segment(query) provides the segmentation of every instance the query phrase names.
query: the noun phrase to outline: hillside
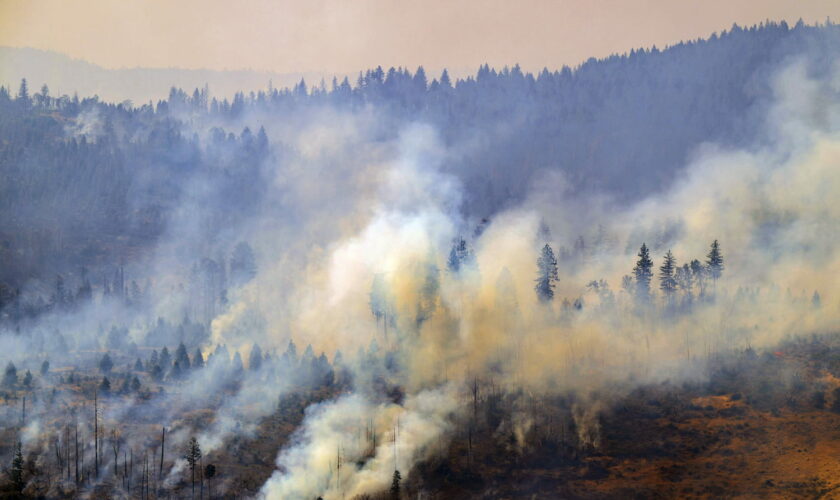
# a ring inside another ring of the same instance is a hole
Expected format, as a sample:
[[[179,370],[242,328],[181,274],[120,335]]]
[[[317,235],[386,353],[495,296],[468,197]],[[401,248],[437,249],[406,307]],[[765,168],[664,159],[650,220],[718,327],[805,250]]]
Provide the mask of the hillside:
[[[366,71],[355,83],[333,81],[331,89],[301,86],[218,100],[196,90],[172,91],[166,102],[130,108],[95,99],[52,96],[44,100],[33,85],[25,99],[16,98],[17,87],[0,94],[0,186],[2,190],[3,282],[16,289],[32,278],[132,259],[137,246],[150,246],[172,223],[173,210],[187,202],[209,205],[186,196],[197,177],[211,186],[200,196],[224,196],[230,201],[225,214],[207,214],[217,224],[238,217],[250,218],[261,201],[260,187],[266,179],[286,175],[290,165],[303,163],[319,169],[295,144],[310,126],[332,112],[354,128],[366,141],[349,146],[343,157],[354,162],[371,160],[367,144],[387,144],[414,122],[431,124],[447,150],[440,168],[460,180],[462,188],[460,211],[474,222],[525,200],[533,188],[559,172],[566,193],[602,194],[620,204],[669,189],[697,150],[707,143],[734,148],[773,140],[764,127],[776,73],[794,61],[804,61],[815,79],[825,74],[840,46],[840,29],[835,25],[789,27],[783,23],[730,31],[664,49],[648,48],[538,75],[524,74],[517,68],[481,68],[476,75],[461,80],[398,69]],[[56,71],[76,73],[78,62],[70,63],[53,54],[32,53]],[[268,133],[261,153],[250,144],[261,128]],[[117,83],[141,80],[125,69]],[[56,251],[34,252],[34,240]],[[30,82],[49,81],[49,74],[31,75]],[[163,71],[158,77],[167,81],[173,75]],[[100,70],[86,65],[79,73]]]

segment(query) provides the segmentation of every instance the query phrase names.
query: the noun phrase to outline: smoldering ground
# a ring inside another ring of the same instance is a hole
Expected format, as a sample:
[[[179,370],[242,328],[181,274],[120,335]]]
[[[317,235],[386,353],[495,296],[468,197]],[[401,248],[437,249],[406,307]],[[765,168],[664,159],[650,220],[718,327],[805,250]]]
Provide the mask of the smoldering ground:
[[[782,69],[775,79],[776,98],[765,131],[778,142],[748,150],[723,150],[710,145],[702,147],[671,191],[625,208],[601,202],[589,204],[542,185],[523,207],[498,214],[479,236],[467,237],[475,250],[475,265],[463,272],[446,271],[445,259],[451,240],[473,232],[449,207],[457,205],[458,193],[432,200],[409,189],[405,193],[387,181],[387,194],[364,229],[331,245],[331,251],[313,266],[311,282],[298,293],[307,297],[295,303],[327,305],[328,319],[319,307],[290,314],[291,331],[316,344],[350,351],[361,339],[374,339],[395,351],[400,369],[394,374],[409,395],[442,390],[462,406],[440,405],[436,416],[418,415],[407,405],[400,409],[403,419],[448,420],[457,411],[468,411],[466,389],[471,379],[491,377],[508,390],[594,392],[660,381],[702,379],[709,356],[751,348],[765,348],[791,336],[833,331],[839,327],[836,294],[838,212],[832,198],[840,186],[836,72],[822,81],[809,76],[808,62],[800,60]],[[263,488],[265,497],[304,498],[319,495],[329,498],[361,493],[359,478],[379,477],[372,491],[387,489],[393,467],[380,465],[392,451],[389,442],[381,445],[370,462],[343,470],[341,479],[324,458],[339,449],[349,463],[363,456],[335,430],[339,422],[352,426],[371,409],[352,411],[344,399],[312,412],[300,432],[300,442],[280,453],[279,470]],[[726,275],[712,285],[713,299],[695,302],[687,313],[673,314],[642,307],[617,286],[633,265],[635,252],[644,241],[651,246],[658,264],[665,251],[672,250],[681,264],[695,258],[703,259],[712,240],[723,241],[727,252]],[[573,239],[570,227],[594,240],[597,226],[605,236],[570,266],[561,266],[555,303],[540,303],[533,291],[535,254],[543,242],[558,246]],[[393,324],[389,339],[372,333],[368,291],[373,275],[383,277]],[[432,180],[411,182],[410,186],[446,183],[428,162],[421,171]],[[406,447],[406,456],[416,456],[424,446],[395,440],[394,448]],[[614,288],[588,293],[585,283],[603,279]],[[562,311],[559,297],[577,298],[583,306]],[[583,422],[590,410],[579,407],[580,432],[594,432]],[[540,222],[546,220],[553,236],[539,240]],[[400,159],[385,178],[405,175]],[[425,303],[433,312],[420,323],[417,310]],[[438,286],[428,306],[430,272]],[[817,290],[823,306],[815,308],[811,296]],[[405,474],[411,470],[411,463],[395,464]],[[391,418],[379,432],[395,427]]]

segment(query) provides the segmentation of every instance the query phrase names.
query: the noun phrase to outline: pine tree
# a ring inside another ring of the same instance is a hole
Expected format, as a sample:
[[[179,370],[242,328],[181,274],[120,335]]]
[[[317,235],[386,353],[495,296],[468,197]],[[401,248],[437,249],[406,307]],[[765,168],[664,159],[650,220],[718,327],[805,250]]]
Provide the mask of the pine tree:
[[[660,273],[659,277],[660,283],[660,288],[665,295],[667,301],[671,302],[677,286],[675,276],[676,262],[671,251],[669,249],[664,258],[663,264],[659,268]]]
[[[545,244],[541,251],[537,260],[538,272],[538,276],[536,280],[535,290],[540,301],[545,302],[551,301],[554,297],[554,292],[555,284],[558,278],[557,262],[553,251],[549,244]]]
[[[161,352],[159,358],[159,364],[162,370],[166,371],[170,366],[172,361],[171,356],[166,346],[165,345]]]
[[[28,84],[26,78],[22,78],[17,96],[18,101],[26,105],[30,104],[30,100],[28,88]]]
[[[723,259],[718,240],[714,240],[711,246],[710,251],[707,256],[706,266],[708,270],[709,275],[715,283],[720,278],[724,269],[724,259]]]
[[[190,442],[189,440],[184,458],[186,460],[191,471],[192,487],[192,496],[194,499],[195,487],[195,472],[202,455],[200,447],[195,437],[191,437]]]
[[[99,367],[102,373],[106,374],[110,373],[113,367],[113,362],[111,358],[107,352],[100,360]]]
[[[677,267],[675,275],[676,286],[681,292],[684,300],[689,304],[690,304],[693,298],[693,291],[694,279],[693,274],[688,264],[684,264],[680,267]]]
[[[13,486],[18,493],[22,492],[25,485],[23,480],[24,466],[24,459],[23,459],[21,442],[17,441],[13,458],[10,469],[10,474]]]
[[[698,285],[699,291],[699,295],[701,298],[706,296],[706,281],[707,271],[706,267],[701,264],[699,260],[693,259],[690,263],[690,267],[691,273],[694,283]]]
[[[423,285],[421,290],[421,294],[416,317],[416,324],[418,328],[427,320],[432,317],[436,309],[438,296],[440,288],[439,270],[433,256],[430,256],[425,266],[425,276]]]
[[[233,358],[233,368],[234,372],[239,373],[241,373],[244,369],[242,359],[240,354],[237,350]]]
[[[260,369],[262,362],[262,351],[258,344],[255,343],[250,352],[249,357],[249,362],[248,369],[251,371],[257,371]]]
[[[179,364],[181,369],[185,371],[190,369],[190,362],[185,345],[182,341],[178,347],[176,351],[175,360]]]
[[[395,470],[393,475],[392,482],[390,489],[391,500],[399,500],[401,495],[401,488],[400,484],[401,480],[401,475],[399,470]]]
[[[212,499],[211,483],[212,479],[216,476],[216,468],[214,464],[207,464],[204,469],[204,475],[208,481],[208,497]]]
[[[643,243],[638,254],[639,258],[633,270],[635,279],[637,299],[644,301],[649,299],[650,295],[650,282],[653,276],[652,269],[653,263],[650,258],[649,251],[645,243]]]
[[[205,364],[203,356],[201,349],[197,347],[192,360],[192,368],[202,368]]]
[[[17,383],[17,370],[13,362],[10,361],[7,365],[4,374],[3,381],[3,385],[7,387],[14,387]]]

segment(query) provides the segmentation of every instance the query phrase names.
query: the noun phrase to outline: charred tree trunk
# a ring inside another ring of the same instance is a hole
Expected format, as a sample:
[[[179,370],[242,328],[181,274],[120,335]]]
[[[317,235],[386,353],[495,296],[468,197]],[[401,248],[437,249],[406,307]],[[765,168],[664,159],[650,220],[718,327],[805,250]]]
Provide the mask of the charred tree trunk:
[[[75,482],[78,486],[79,482],[79,453],[78,430],[78,423],[75,426]],[[69,463],[68,466],[69,468]]]
[[[99,461],[99,450],[98,415],[98,394],[96,390],[94,393],[94,438],[95,452],[94,473],[94,477],[98,477]]]
[[[158,479],[160,481],[162,480],[163,464],[164,459],[165,437],[165,427],[163,427],[162,430],[161,444],[161,448]]]

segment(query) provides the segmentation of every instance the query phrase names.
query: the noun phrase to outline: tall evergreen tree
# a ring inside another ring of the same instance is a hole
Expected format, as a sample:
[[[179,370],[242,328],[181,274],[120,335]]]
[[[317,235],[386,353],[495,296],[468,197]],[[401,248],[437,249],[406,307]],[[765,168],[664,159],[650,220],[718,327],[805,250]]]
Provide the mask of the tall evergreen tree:
[[[200,348],[197,347],[192,360],[192,368],[201,368],[205,365],[203,354]]]
[[[714,284],[720,278],[724,269],[724,261],[718,240],[714,240],[707,256],[706,266],[708,270],[709,275],[712,279]]]
[[[25,106],[27,106],[30,102],[30,98],[28,88],[28,84],[26,78],[22,78],[17,96],[17,100]]]
[[[195,475],[196,469],[199,465],[202,454],[199,444],[195,437],[191,437],[188,443],[184,458],[186,460],[191,471],[192,489],[192,496],[194,499],[195,487]]]
[[[171,367],[172,359],[167,347],[164,346],[158,358],[160,367],[165,373]]]
[[[693,300],[693,296],[694,276],[688,264],[686,263],[676,269],[675,277],[676,285],[682,294],[683,299],[689,303]]]
[[[110,373],[114,365],[109,353],[106,352],[101,359],[99,363],[99,367],[101,372],[105,374]]]
[[[390,489],[391,500],[399,500],[401,496],[401,475],[399,471],[395,469],[392,479],[392,483]]]
[[[699,297],[705,297],[706,293],[706,284],[707,270],[705,266],[703,266],[699,260],[693,259],[690,263],[690,268],[693,281],[697,286],[699,290]]]
[[[653,276],[652,270],[653,264],[649,254],[649,251],[645,243],[643,243],[638,254],[639,258],[633,270],[636,287],[636,296],[638,300],[648,300],[650,296],[650,282]]]
[[[182,370],[189,370],[191,365],[187,351],[184,342],[180,342],[178,347],[176,351],[175,360],[179,365]]]
[[[17,371],[16,367],[13,362],[10,361],[7,365],[4,373],[3,382],[4,387],[14,387],[17,383]]]
[[[677,288],[677,283],[675,277],[677,265],[671,250],[668,250],[664,258],[663,264],[659,267],[660,275],[659,273],[660,288],[665,295],[667,301],[670,302],[672,300]]]
[[[536,281],[535,290],[540,301],[545,302],[551,301],[554,297],[554,292],[555,284],[558,279],[557,261],[553,251],[549,244],[545,244],[541,251],[537,260],[538,274]]]
[[[430,256],[427,262],[424,266],[425,276],[420,296],[416,318],[416,323],[418,328],[433,315],[436,309],[438,296],[440,288],[439,271],[437,264],[435,263],[434,256]]]
[[[21,442],[18,440],[15,444],[15,449],[13,458],[10,469],[10,474],[13,487],[18,493],[22,492],[25,485],[23,480],[24,466],[24,459],[23,459]]]
[[[258,344],[255,343],[250,352],[249,356],[249,360],[248,369],[251,371],[257,371],[260,369],[262,362],[262,351]]]

